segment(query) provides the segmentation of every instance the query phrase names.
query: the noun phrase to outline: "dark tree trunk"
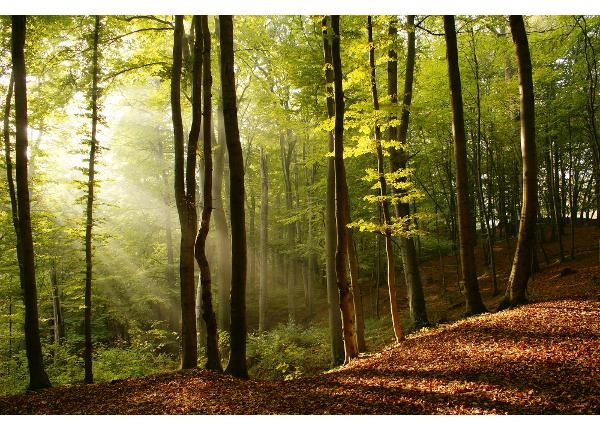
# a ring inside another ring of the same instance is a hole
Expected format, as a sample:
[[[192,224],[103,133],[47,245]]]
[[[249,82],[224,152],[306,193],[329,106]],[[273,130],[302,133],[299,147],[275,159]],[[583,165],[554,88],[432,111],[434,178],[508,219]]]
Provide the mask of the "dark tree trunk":
[[[95,16],[95,20],[92,50],[92,63],[91,68],[92,80],[91,99],[90,103],[92,124],[91,125],[91,134],[89,156],[86,213],[85,250],[86,272],[85,277],[84,312],[84,364],[85,374],[84,379],[85,383],[89,384],[93,383],[92,355],[91,311],[91,298],[93,267],[92,257],[93,251],[92,247],[93,235],[93,216],[95,181],[95,167],[98,148],[97,138],[98,112],[98,88],[99,36],[101,24],[99,16]]]
[[[233,37],[233,27],[232,16],[226,15],[219,15],[220,31],[221,80],[225,133],[229,159],[230,177],[230,191],[232,267],[231,300],[231,349],[229,362],[226,371],[234,376],[248,378],[246,359],[246,340],[247,334],[245,297],[247,264],[244,201],[244,170],[243,157],[238,128],[234,64]]]
[[[28,127],[27,106],[26,71],[24,50],[26,31],[26,16],[13,16],[11,20],[12,26],[12,32],[11,47],[14,81],[15,113],[16,136],[15,149],[16,197],[19,227],[17,232],[21,246],[22,268],[21,284],[23,291],[25,310],[25,320],[24,324],[26,351],[30,380],[28,390],[42,389],[52,386],[44,369],[42,350],[40,339],[38,314],[34,254],[30,210],[28,175],[28,160],[27,156],[28,142],[27,131]]]
[[[229,331],[230,317],[230,299],[231,273],[231,247],[224,201],[223,198],[223,186],[224,178],[226,145],[223,115],[223,101],[221,96],[218,101],[217,117],[218,145],[215,151],[214,169],[213,192],[214,203],[213,205],[218,258],[218,291],[217,295],[218,307],[217,315],[218,321],[218,326],[223,330]],[[220,39],[220,32],[219,19],[215,17],[215,36]],[[218,68],[221,69],[221,58],[219,54],[218,59]]]
[[[210,268],[206,253],[206,241],[209,231],[212,208],[212,107],[212,81],[210,52],[211,48],[211,36],[209,30],[207,16],[197,16],[195,22],[196,43],[195,55],[200,55],[200,45],[202,49],[203,105],[203,150],[204,162],[203,205],[200,228],[195,242],[195,256],[200,270],[202,315],[206,328],[206,347],[207,359],[206,368],[211,370],[222,371],[218,342],[217,324],[212,302],[212,281]]]
[[[388,139],[399,142],[401,146],[397,148],[390,148],[390,164],[392,172],[399,172],[406,168],[408,157],[406,148],[409,123],[416,55],[414,24],[415,15],[407,15],[408,30],[406,68],[400,128],[388,127]],[[415,244],[413,237],[399,237],[400,247],[408,296],[410,316],[414,327],[419,328],[429,325],[421,279],[419,270]],[[397,104],[398,96],[397,71],[397,54],[392,48],[389,52],[390,60],[387,65],[388,69],[388,94],[393,105]],[[410,227],[410,207],[408,202],[397,202],[395,206],[395,216],[404,218],[404,227],[407,231]],[[395,22],[391,22],[388,34],[395,36],[397,31]],[[396,195],[402,193],[399,189],[392,189]],[[392,116],[392,120],[396,118]]]
[[[336,242],[335,193],[335,164],[334,157],[328,157],[327,185],[326,200],[325,225],[326,271],[330,340],[332,365],[338,365],[344,362],[344,346],[342,334],[342,325],[338,299],[339,295],[337,291],[335,262]],[[322,22],[324,61],[326,66],[325,70],[328,118],[332,119],[335,115],[333,81],[334,81],[330,40],[332,35],[328,31],[329,27],[327,17],[323,17]],[[331,130],[328,134],[328,150],[331,154],[334,150],[334,136]]]
[[[335,120],[334,133],[335,184],[337,246],[335,259],[336,273],[336,279],[339,295],[339,301],[342,318],[342,325],[345,353],[344,363],[347,363],[358,356],[358,349],[355,336],[354,311],[353,293],[349,286],[346,270],[347,246],[347,222],[344,198],[347,198],[347,189],[343,156],[343,143],[344,97],[342,85],[342,77],[340,48],[339,15],[332,15],[331,19],[333,35],[332,48],[332,58],[334,81]]]
[[[390,226],[391,222],[387,192],[387,185],[385,174],[383,152],[381,144],[381,135],[380,126],[376,120],[374,127],[374,136],[377,154],[377,165],[379,180],[380,193],[383,216],[383,223],[385,227],[385,242],[387,269],[387,281],[390,303],[390,308],[393,328],[396,342],[401,342],[404,338],[404,334],[399,319],[397,301],[395,271],[395,263],[391,230]],[[379,111],[379,105],[376,81],[375,56],[371,16],[368,16],[367,21],[369,52],[369,61],[371,90],[374,110]]]
[[[456,187],[458,214],[462,279],[464,283],[464,293],[466,301],[466,314],[471,315],[478,314],[486,311],[479,291],[474,254],[474,235],[471,214],[472,209],[470,205],[467,164],[466,141],[463,112],[462,96],[454,15],[445,15],[444,22],[449,78],[453,119],[454,152],[456,165]]]
[[[175,198],[178,211],[181,229],[180,258],[180,280],[182,335],[182,358],[181,365],[183,369],[195,368],[197,364],[197,345],[195,303],[195,280],[194,247],[197,230],[197,217],[195,200],[196,190],[195,168],[197,147],[200,131],[201,99],[201,46],[195,48],[192,84],[192,125],[189,133],[186,164],[184,152],[184,135],[180,100],[182,60],[183,30],[183,16],[176,16],[175,21],[173,52],[173,63],[171,81],[171,102],[173,123],[175,160],[174,176]]]
[[[537,189],[537,167],[535,137],[534,97],[531,60],[523,18],[519,15],[510,15],[510,21],[511,31],[516,51],[518,66],[520,89],[520,104],[521,142],[523,165],[523,202],[516,250],[504,300],[499,307],[514,306],[526,303],[526,292],[528,280],[531,273],[532,251],[535,244],[535,232],[538,200]]]
[[[5,104],[3,120],[3,132],[7,181],[10,200],[12,221],[16,236],[16,246],[17,258],[19,269],[20,282],[23,283],[23,261],[21,247],[21,242],[19,230],[19,220],[17,200],[15,188],[15,184],[13,174],[13,166],[11,153],[10,132],[10,116],[14,85],[14,69],[10,78]]]

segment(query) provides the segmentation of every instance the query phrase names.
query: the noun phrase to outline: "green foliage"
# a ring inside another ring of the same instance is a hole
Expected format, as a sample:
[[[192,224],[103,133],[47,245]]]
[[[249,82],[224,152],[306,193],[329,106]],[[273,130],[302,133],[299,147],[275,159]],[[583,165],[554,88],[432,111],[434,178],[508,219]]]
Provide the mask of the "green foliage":
[[[250,334],[248,340],[247,353],[250,374],[254,377],[266,379],[282,379],[287,380],[317,373],[327,368],[329,363],[328,331],[326,326],[321,324],[313,324],[305,328],[293,324],[281,325],[274,329],[262,334]]]

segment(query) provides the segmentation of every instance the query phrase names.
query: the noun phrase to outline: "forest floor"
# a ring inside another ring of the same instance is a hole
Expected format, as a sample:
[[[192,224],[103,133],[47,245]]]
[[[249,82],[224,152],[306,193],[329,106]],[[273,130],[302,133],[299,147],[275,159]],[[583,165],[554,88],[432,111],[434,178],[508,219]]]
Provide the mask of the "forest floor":
[[[401,345],[389,347],[378,353],[365,354],[348,365],[320,375],[285,381],[241,380],[200,369],[120,380],[105,384],[62,386],[34,393],[0,397],[0,413],[5,414],[596,414],[600,413],[600,269],[596,232],[589,238],[591,248],[578,253],[575,260],[562,263],[549,261],[529,285],[531,303],[518,308],[469,318],[411,334]]]

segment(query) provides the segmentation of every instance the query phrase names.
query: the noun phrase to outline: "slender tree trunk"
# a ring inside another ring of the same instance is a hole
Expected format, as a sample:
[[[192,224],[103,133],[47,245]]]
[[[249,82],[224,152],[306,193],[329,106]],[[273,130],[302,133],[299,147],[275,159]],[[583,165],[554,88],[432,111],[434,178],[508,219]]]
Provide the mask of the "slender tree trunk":
[[[388,127],[388,139],[399,142],[400,148],[390,148],[390,164],[392,172],[399,172],[406,168],[408,157],[406,149],[413,85],[416,54],[414,26],[414,15],[407,15],[407,22],[408,27],[407,42],[406,72],[405,76],[403,101],[400,125],[399,129],[395,127]],[[399,241],[404,270],[405,281],[407,286],[410,316],[414,327],[419,328],[429,325],[421,279],[419,270],[414,238],[401,236]],[[397,104],[398,96],[397,71],[397,54],[392,48],[389,52],[390,60],[387,65],[388,69],[388,95],[390,96],[392,105]],[[402,218],[406,230],[410,229],[410,207],[408,202],[398,202],[395,206],[395,213],[397,217]],[[397,32],[396,23],[392,22],[389,29],[389,34],[395,37]],[[392,188],[395,194],[401,194],[400,187]],[[396,118],[392,114],[391,121]]]
[[[260,152],[261,182],[261,201],[260,224],[260,270],[259,293],[259,332],[264,332],[266,328],[267,300],[268,250],[268,172],[267,157],[262,146]]]
[[[196,16],[195,23],[196,42],[195,47],[195,55],[202,56],[203,100],[203,154],[204,160],[203,205],[200,228],[195,243],[195,256],[200,270],[202,315],[206,328],[206,343],[207,359],[206,368],[211,370],[222,371],[221,363],[218,346],[217,322],[212,302],[212,280],[210,268],[206,253],[206,241],[209,231],[212,208],[212,144],[212,81],[210,52],[211,48],[211,37],[208,25],[208,16]]]
[[[571,123],[569,117],[568,122],[569,146],[569,202],[570,224],[571,241],[570,246],[570,259],[575,260],[575,223],[577,214],[577,210],[575,204],[576,199],[574,195],[574,190],[577,186],[576,179],[576,174],[574,173],[573,160],[572,134],[571,129]]]
[[[387,182],[385,176],[385,171],[383,153],[381,142],[381,132],[377,119],[374,126],[374,136],[377,154],[377,166],[378,170],[381,205],[383,213],[383,223],[385,227],[385,240],[387,271],[387,280],[390,303],[390,308],[394,333],[396,342],[401,342],[404,338],[404,334],[399,319],[397,303],[395,272],[395,262],[394,258],[392,237],[390,225],[391,221],[389,210],[389,203],[387,193]],[[376,81],[375,60],[375,53],[373,39],[372,23],[371,16],[368,16],[367,21],[369,52],[369,60],[371,88],[373,106],[376,117],[379,110],[379,105]]]
[[[197,146],[200,134],[202,57],[201,40],[196,40],[194,50],[192,88],[192,123],[189,135],[187,149],[187,161],[184,152],[184,136],[180,97],[182,58],[183,30],[183,16],[176,16],[175,21],[173,52],[173,62],[171,82],[171,101],[174,136],[175,163],[174,176],[175,196],[181,228],[180,259],[180,284],[182,328],[182,358],[181,365],[183,369],[195,368],[197,364],[197,341],[195,307],[195,280],[194,247],[197,230],[196,195],[196,178],[195,174]]]
[[[223,102],[222,97],[219,97],[217,115],[218,145],[215,151],[213,190],[214,203],[213,203],[215,227],[218,256],[218,309],[217,314],[219,327],[224,330],[229,330],[230,318],[230,305],[231,265],[231,246],[229,233],[223,196],[223,188],[225,164],[225,153],[226,147],[225,132],[223,116]],[[220,39],[220,29],[218,17],[215,20],[215,29],[216,37]],[[221,65],[221,57],[218,55],[218,66],[220,71]]]
[[[346,271],[347,243],[346,239],[348,222],[344,208],[344,200],[347,196],[347,191],[343,153],[343,133],[344,99],[342,84],[342,77],[340,47],[339,15],[331,15],[332,33],[332,60],[334,80],[335,121],[334,132],[335,189],[336,205],[335,213],[336,217],[337,244],[335,257],[336,275],[336,282],[338,287],[340,308],[342,316],[342,326],[345,354],[344,362],[348,363],[358,356],[358,348],[355,336],[354,306],[353,293],[349,286]]]
[[[466,314],[471,315],[478,314],[486,311],[479,291],[474,254],[474,233],[470,215],[472,210],[469,199],[469,191],[467,165],[466,142],[464,123],[461,86],[454,16],[446,14],[444,21],[449,77],[453,118],[453,132],[456,167],[456,190],[457,196],[462,279],[464,283],[464,293],[466,301]]]
[[[523,200],[517,245],[504,301],[499,307],[516,306],[526,302],[526,289],[531,270],[532,251],[535,243],[535,233],[538,198],[537,191],[537,167],[535,137],[534,97],[531,61],[523,17],[519,15],[510,15],[511,32],[517,55],[520,89],[520,100],[521,142],[523,165]]]
[[[21,246],[21,242],[19,230],[19,218],[15,185],[13,174],[13,166],[11,153],[10,132],[10,116],[14,85],[14,69],[10,77],[5,104],[3,120],[3,133],[7,182],[10,200],[12,220],[13,225],[16,235],[16,246],[17,258],[19,269],[20,282],[23,286],[23,260]]]
[[[37,302],[34,254],[30,210],[29,186],[28,181],[28,159],[27,155],[28,145],[27,129],[28,129],[26,75],[24,48],[26,33],[26,16],[11,16],[12,27],[11,48],[14,81],[15,113],[16,139],[15,146],[16,197],[19,226],[17,233],[21,244],[22,270],[21,284],[23,291],[25,310],[25,340],[30,380],[28,390],[35,390],[50,387],[50,382],[44,368],[42,350],[40,339]]]
[[[335,157],[328,157],[325,227],[326,269],[327,291],[331,355],[332,365],[338,365],[344,362],[344,345],[342,333],[342,325],[338,299],[339,295],[337,291],[335,258],[337,237],[336,228],[335,199]],[[335,117],[333,64],[330,41],[332,34],[328,32],[329,25],[326,15],[322,20],[324,62],[326,66],[325,70],[328,118]],[[334,134],[330,131],[328,135],[328,150],[330,154],[334,151]]]
[[[58,276],[55,259],[52,263],[50,278],[52,290],[53,310],[53,319],[54,343],[58,345],[62,344],[65,334],[64,327],[64,323],[60,299],[60,292],[58,284]]]
[[[557,156],[556,143],[553,144],[552,140],[548,135],[547,140],[549,146],[550,168],[550,176],[553,180],[549,181],[552,185],[551,195],[552,201],[551,201],[559,247],[559,261],[562,263],[564,259],[563,238],[562,237],[563,233],[561,212],[560,207],[560,194],[558,188],[558,169]]]
[[[86,272],[85,277],[84,318],[84,363],[85,375],[84,379],[85,383],[89,384],[93,383],[92,355],[91,310],[91,297],[93,266],[92,257],[93,251],[92,247],[93,235],[93,214],[95,182],[95,167],[98,148],[97,138],[98,112],[98,87],[99,37],[101,22],[99,16],[95,16],[95,20],[92,50],[92,80],[91,101],[90,105],[91,109],[91,120],[92,118],[88,173],[86,216],[85,249]]]
[[[287,277],[288,321],[292,323],[296,323],[295,306],[295,287],[296,279],[294,258],[292,253],[294,249],[296,240],[296,228],[294,223],[287,223],[287,229],[288,251],[289,253],[286,258],[287,270]],[[293,208],[293,200],[290,169],[291,159],[295,144],[291,139],[291,134],[290,130],[286,133],[280,130],[279,135],[280,148],[286,205],[288,215],[291,215]]]
[[[226,15],[219,15],[220,33],[221,79],[225,132],[229,158],[230,176],[230,191],[232,267],[231,300],[231,349],[229,362],[226,371],[234,376],[248,378],[246,359],[246,340],[247,334],[245,297],[247,264],[244,201],[244,180],[243,157],[238,128],[234,64],[233,37],[233,27],[232,16]]]

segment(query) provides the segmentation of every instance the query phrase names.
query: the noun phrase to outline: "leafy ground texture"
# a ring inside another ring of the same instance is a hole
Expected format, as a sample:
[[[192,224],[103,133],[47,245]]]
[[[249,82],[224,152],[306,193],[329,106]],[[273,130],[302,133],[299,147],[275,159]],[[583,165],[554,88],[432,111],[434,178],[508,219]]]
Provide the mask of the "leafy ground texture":
[[[420,414],[600,414],[600,268],[597,251],[580,256],[574,262],[549,264],[530,284],[532,303],[515,309],[474,317],[412,335],[400,345],[356,360],[348,365],[322,375],[289,381],[240,380],[199,369],[85,386],[64,386],[38,392],[0,398],[0,413],[8,414]]]

